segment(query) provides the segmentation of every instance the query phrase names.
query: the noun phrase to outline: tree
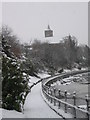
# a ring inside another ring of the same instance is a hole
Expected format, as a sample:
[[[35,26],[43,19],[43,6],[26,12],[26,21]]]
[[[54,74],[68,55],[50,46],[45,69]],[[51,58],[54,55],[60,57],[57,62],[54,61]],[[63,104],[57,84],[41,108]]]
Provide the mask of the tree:
[[[21,46],[17,37],[15,36],[17,35],[13,35],[13,33],[12,29],[6,26],[3,26],[2,29],[2,33],[3,37],[5,37],[9,46],[10,46],[10,50],[14,55],[16,57],[20,58],[21,56]]]
[[[29,90],[28,86],[28,82],[27,75],[25,76],[22,71],[23,71],[21,67],[21,63],[19,59],[17,59],[17,58],[13,52],[11,52],[11,47],[8,42],[9,38],[10,38],[9,35],[11,36],[10,32],[9,31],[5,32],[10,34],[8,34],[8,38],[7,40],[7,35],[3,34],[3,31],[1,35],[2,39],[2,78],[3,76],[2,85],[2,107],[6,109],[13,110],[21,111],[22,107],[23,103],[24,105],[25,98]]]
[[[82,46],[78,46],[77,52],[77,56],[78,60],[77,58],[79,64],[80,64],[84,67],[85,66],[89,67],[90,65],[90,48],[86,45],[80,45]]]
[[[67,60],[67,67],[71,69],[74,62],[76,62],[77,58],[76,56],[78,55],[76,55],[77,51],[77,40],[74,36],[68,35],[70,36],[67,36],[63,38],[64,44],[64,49],[65,53],[64,53]]]

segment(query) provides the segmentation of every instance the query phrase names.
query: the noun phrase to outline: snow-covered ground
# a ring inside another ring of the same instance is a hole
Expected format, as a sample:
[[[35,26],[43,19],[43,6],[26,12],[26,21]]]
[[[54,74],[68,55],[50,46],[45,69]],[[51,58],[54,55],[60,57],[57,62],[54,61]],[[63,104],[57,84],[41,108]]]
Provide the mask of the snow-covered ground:
[[[0,107],[0,120],[2,119],[2,109]]]
[[[41,77],[39,78],[45,78],[51,76],[47,73],[40,73],[37,75]]]
[[[37,75],[41,78],[38,78],[30,76],[29,84],[28,85],[30,86],[37,82],[42,78],[45,78],[51,76],[46,73],[40,73]]]
[[[15,111],[16,110],[10,110],[0,109],[0,117],[3,118],[60,118],[60,116],[53,111],[44,101],[42,98],[41,93],[41,83],[40,83],[36,85],[32,88],[31,92],[27,95],[24,107],[24,111],[23,113]],[[34,77],[29,77],[31,78],[30,81],[29,85],[31,85],[41,79]],[[50,75],[44,74],[39,74],[40,78],[44,78],[49,76]]]
[[[26,99],[24,107],[24,112],[25,118],[60,118],[60,116],[58,115],[51,109],[49,107],[44,101],[41,96],[40,92],[41,88],[41,83],[39,83],[39,84],[32,88],[32,89],[31,93],[29,93]]]
[[[3,118],[24,118],[24,114],[20,112],[18,112],[14,110],[10,110],[0,109],[0,119]]]

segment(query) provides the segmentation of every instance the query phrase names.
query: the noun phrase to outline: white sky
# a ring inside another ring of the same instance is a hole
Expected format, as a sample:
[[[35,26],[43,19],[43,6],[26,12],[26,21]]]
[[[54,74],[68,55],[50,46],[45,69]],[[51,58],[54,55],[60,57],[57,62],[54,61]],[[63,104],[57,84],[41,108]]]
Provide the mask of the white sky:
[[[29,42],[32,38],[32,40],[35,38],[39,39],[42,41],[44,41],[45,40],[44,35],[44,31],[47,27],[48,23],[54,31],[54,37],[49,39],[51,40],[49,41],[59,42],[62,37],[66,37],[65,36],[70,34],[75,36],[81,44],[88,44],[88,3],[86,2],[41,2],[33,2],[35,3],[29,2],[3,2],[2,5],[2,22],[12,28],[15,34],[19,37],[21,41],[25,42]]]

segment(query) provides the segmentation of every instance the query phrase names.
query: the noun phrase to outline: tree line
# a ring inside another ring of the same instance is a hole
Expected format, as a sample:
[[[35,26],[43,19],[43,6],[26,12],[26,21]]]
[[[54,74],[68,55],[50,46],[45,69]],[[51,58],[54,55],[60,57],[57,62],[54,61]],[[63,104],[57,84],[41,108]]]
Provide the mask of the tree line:
[[[52,73],[59,71],[61,69],[71,69],[76,68],[81,69],[83,67],[89,67],[90,65],[90,50],[89,46],[85,45],[78,45],[78,39],[77,41],[76,37],[70,35],[65,37],[64,37],[60,43],[53,43],[53,44],[46,42],[43,43],[38,40],[35,40],[33,44],[31,45],[25,45],[29,47],[24,49],[28,51],[27,52],[28,59],[31,59],[35,65],[35,66],[37,70],[37,71],[42,70],[46,70],[50,72],[50,73],[54,72]]]

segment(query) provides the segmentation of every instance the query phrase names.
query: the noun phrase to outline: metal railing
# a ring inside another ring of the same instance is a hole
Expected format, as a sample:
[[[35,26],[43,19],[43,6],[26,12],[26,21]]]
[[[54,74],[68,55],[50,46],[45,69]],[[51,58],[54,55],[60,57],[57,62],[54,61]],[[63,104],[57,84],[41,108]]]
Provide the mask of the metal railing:
[[[51,83],[59,78],[60,78],[60,75],[55,77],[49,78],[48,77],[47,82],[45,78],[44,80],[42,80],[42,91],[46,99],[51,103],[58,107],[58,109],[63,109],[65,113],[71,113],[74,119],[75,118],[88,118],[86,119],[90,120],[90,98],[87,96],[86,98],[78,97],[76,93],[75,92],[71,94],[67,94],[69,93],[67,91],[63,91],[59,89],[60,90],[53,88],[52,88],[48,86],[47,85]],[[87,71],[81,71],[83,72],[79,71],[81,72],[76,73],[78,72],[75,73],[75,72],[69,74],[69,73],[65,75],[66,74],[62,74],[61,77],[63,78],[67,76],[68,77],[70,75],[81,74],[79,73],[89,72]],[[80,106],[78,103],[79,100],[81,103],[81,100],[84,106],[85,104],[85,108],[81,107]],[[44,81],[45,80],[45,83]]]

